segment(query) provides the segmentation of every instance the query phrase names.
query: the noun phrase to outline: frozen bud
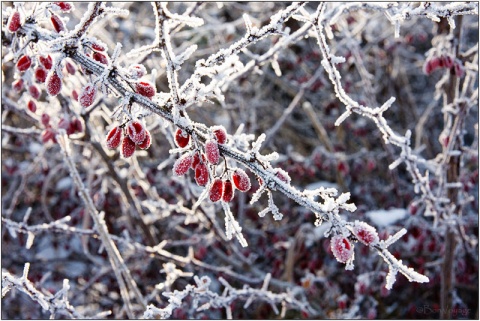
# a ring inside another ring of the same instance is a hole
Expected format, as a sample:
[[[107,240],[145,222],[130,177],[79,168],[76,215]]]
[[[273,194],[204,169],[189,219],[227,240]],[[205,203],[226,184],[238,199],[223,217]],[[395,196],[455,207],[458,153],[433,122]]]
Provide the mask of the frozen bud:
[[[18,79],[12,83],[12,87],[16,92],[20,92],[23,88],[24,87],[24,83],[23,79],[19,78],[21,79]]]
[[[251,187],[250,179],[246,173],[243,169],[237,168],[232,175],[232,179],[236,188],[241,191],[244,192],[248,191]]]
[[[222,198],[223,192],[223,185],[224,187],[223,181],[219,178],[215,178],[210,188],[209,193],[209,197],[212,202],[216,202],[220,200]]]
[[[59,94],[62,88],[62,82],[57,73],[55,72],[51,72],[47,78],[46,83],[47,93],[52,96],[55,96]]]
[[[128,134],[132,141],[136,144],[141,144],[144,140],[146,135],[146,131],[143,125],[138,121],[131,121],[128,125],[127,130]]]
[[[368,246],[372,244],[379,242],[379,238],[375,228],[367,224],[367,223],[356,221],[353,227],[353,233],[357,238],[359,241]]]
[[[40,98],[41,93],[39,88],[35,85],[30,85],[28,89],[29,92],[32,97],[37,100]]]
[[[41,117],[41,123],[46,127],[50,126],[49,125],[50,120],[50,116],[48,114],[44,113],[43,113]]]
[[[7,21],[8,30],[13,33],[17,31],[21,26],[21,17],[19,12],[17,11],[15,11],[9,18],[8,23]]]
[[[145,130],[145,138],[142,143],[138,144],[139,148],[144,149],[148,149],[150,147],[151,143],[151,136],[148,130]]]
[[[331,238],[331,249],[334,255],[338,262],[345,263],[348,261],[352,258],[354,253],[353,249],[353,245],[351,243],[348,239],[341,235],[337,235]]]
[[[207,163],[198,163],[198,164],[195,168],[195,178],[197,185],[201,186],[205,186],[208,182],[209,177],[208,168],[206,164]]]
[[[121,148],[123,157],[125,158],[129,158],[130,157],[134,154],[136,146],[136,144],[132,141],[128,135],[123,138],[123,139]]]
[[[27,105],[27,108],[33,113],[35,113],[37,109],[36,104],[34,101],[30,100],[29,101]]]
[[[176,130],[175,137],[175,142],[177,146],[183,148],[187,146],[189,142],[190,137],[187,132],[179,128],[179,129]]]
[[[275,170],[275,175],[281,180],[287,184],[289,184],[291,181],[291,179],[288,173],[282,169],[278,168],[276,169]]]
[[[47,71],[45,68],[41,67],[37,67],[34,72],[35,77],[36,81],[40,83],[44,83],[47,77]]]
[[[97,90],[96,86],[91,83],[87,83],[82,89],[82,90],[78,98],[79,104],[83,107],[88,107],[92,105],[95,99],[96,94]]]
[[[182,156],[174,163],[173,168],[173,173],[178,176],[182,176],[183,175],[189,170],[193,162],[193,156],[191,153],[187,153]]]
[[[65,30],[65,27],[63,22],[60,17],[52,13],[51,18],[51,22],[53,26],[53,27],[57,33],[59,33]]]
[[[92,56],[92,58],[96,61],[100,62],[102,64],[108,64],[108,60],[107,56],[99,52],[94,52]]]
[[[216,139],[219,144],[223,144],[226,142],[227,138],[227,134],[225,128],[222,126],[213,126],[212,129],[214,135]]]
[[[129,66],[128,70],[131,77],[132,78],[136,79],[140,79],[142,77],[146,74],[146,68],[141,64],[135,64]]]
[[[23,72],[27,70],[31,65],[32,62],[30,57],[27,55],[23,55],[18,61],[16,65],[17,69],[21,72]]]
[[[49,55],[46,57],[41,56],[38,58],[40,63],[48,70],[50,70],[51,69],[53,65],[53,61],[50,55]]]
[[[220,158],[220,154],[218,146],[218,144],[215,140],[211,139],[210,139],[206,141],[205,146],[205,151],[206,157],[207,159],[210,163],[215,165],[219,163]]]
[[[114,128],[107,134],[106,141],[107,148],[112,149],[116,149],[120,144],[122,136],[122,129],[118,126]]]
[[[223,196],[222,198],[224,202],[229,202],[233,200],[234,196],[234,189],[231,180],[226,180],[224,183],[224,188]]]
[[[155,94],[155,89],[152,84],[151,84],[147,82],[139,82],[136,87],[136,92],[141,95],[149,98],[153,97]]]

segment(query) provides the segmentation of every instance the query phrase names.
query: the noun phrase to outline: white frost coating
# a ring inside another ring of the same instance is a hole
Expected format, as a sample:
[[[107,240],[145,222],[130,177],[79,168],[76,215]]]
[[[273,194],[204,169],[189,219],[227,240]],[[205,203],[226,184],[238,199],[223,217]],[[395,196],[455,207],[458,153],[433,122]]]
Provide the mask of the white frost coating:
[[[225,218],[226,233],[227,239],[232,239],[233,234],[236,234],[235,235],[242,246],[242,247],[246,247],[249,245],[241,232],[243,230],[235,219],[230,209],[229,205],[225,202],[221,202],[226,215]]]
[[[339,56],[330,55],[330,59],[331,63],[336,64],[344,63],[346,61],[345,57]]]

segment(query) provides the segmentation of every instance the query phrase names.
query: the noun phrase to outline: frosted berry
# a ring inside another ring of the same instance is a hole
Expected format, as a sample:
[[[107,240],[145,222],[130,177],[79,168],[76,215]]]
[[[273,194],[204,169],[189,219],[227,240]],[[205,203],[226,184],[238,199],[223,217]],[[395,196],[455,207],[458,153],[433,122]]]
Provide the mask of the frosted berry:
[[[181,176],[185,174],[190,168],[193,162],[193,155],[189,153],[182,155],[174,164],[173,167],[173,173],[178,176]]]
[[[148,149],[150,147],[151,143],[151,136],[148,130],[146,130],[145,138],[142,143],[138,144],[138,147],[142,149]]]
[[[13,33],[17,31],[21,26],[21,17],[19,12],[17,11],[15,11],[10,17],[7,24],[8,28],[9,31]]]
[[[69,124],[68,128],[66,130],[67,135],[70,135],[75,133],[76,131],[76,129],[74,121],[72,120]]]
[[[146,131],[143,125],[138,121],[133,121],[128,124],[127,130],[128,134],[128,135],[132,141],[136,144],[141,144],[144,140],[146,136]]]
[[[244,170],[237,168],[232,175],[232,179],[234,184],[237,189],[243,192],[244,192],[248,191],[251,187],[250,179]]]
[[[37,67],[34,73],[36,81],[40,83],[44,83],[47,77],[47,70],[42,67]]]
[[[67,2],[55,2],[54,4],[58,6],[61,10],[61,11],[65,12],[69,12],[72,8],[72,7],[71,3]]]
[[[177,146],[183,148],[187,146],[189,142],[190,137],[187,132],[186,132],[181,129],[177,129],[175,135],[175,142]]]
[[[226,180],[224,183],[224,187],[223,196],[222,198],[224,202],[229,202],[233,200],[234,196],[234,189],[231,180]]]
[[[24,85],[24,83],[23,79],[19,79],[17,80],[12,83],[12,87],[15,91],[19,92],[23,89]]]
[[[379,242],[379,238],[375,228],[367,224],[367,223],[356,221],[353,227],[353,233],[357,238],[359,241],[368,246],[369,245],[373,243]]]
[[[106,141],[107,148],[112,149],[116,149],[120,144],[122,136],[122,129],[118,126],[114,128],[107,134]]]
[[[354,253],[353,249],[353,245],[351,243],[348,239],[341,235],[337,235],[331,238],[331,249],[334,255],[338,262],[345,263],[348,261],[352,258]]]
[[[96,94],[97,90],[96,86],[91,83],[87,83],[82,89],[82,90],[78,98],[79,104],[83,107],[88,107],[92,105],[95,99]]]
[[[27,70],[31,65],[32,62],[30,57],[26,55],[23,55],[18,61],[16,65],[17,69],[21,72],[23,72]]]
[[[223,181],[219,178],[215,178],[210,188],[209,193],[209,197],[212,202],[216,202],[220,200],[222,198],[223,192]]]
[[[205,186],[208,182],[209,176],[208,172],[208,168],[206,164],[204,163],[199,163],[195,168],[195,178],[197,185],[201,186]]]
[[[276,169],[275,170],[275,175],[281,180],[287,184],[289,184],[291,181],[291,179],[288,173],[282,169],[278,168]]]
[[[57,33],[59,33],[65,30],[65,27],[63,22],[60,17],[54,14],[52,14],[50,19],[52,23],[53,27]]]
[[[57,74],[56,72],[52,72],[47,78],[46,83],[47,93],[52,96],[55,96],[59,94],[62,88],[62,84],[61,80]]]
[[[207,159],[210,163],[215,165],[219,163],[220,158],[220,154],[218,146],[218,144],[215,140],[211,139],[210,139],[206,141],[205,146],[205,151],[206,157]]]
[[[27,105],[27,108],[33,113],[35,113],[37,109],[36,103],[34,101],[30,100]]]
[[[49,126],[50,116],[48,115],[49,114],[43,113],[41,117],[41,121],[44,126],[47,127]]]
[[[43,143],[47,143],[50,139],[51,140],[55,143],[57,142],[55,137],[55,133],[53,129],[52,128],[48,128],[44,130],[42,134],[42,141]]]
[[[52,69],[53,63],[52,59],[49,54],[47,57],[40,56],[39,58],[39,62],[48,70]]]
[[[129,66],[128,70],[131,77],[131,78],[138,79],[142,77],[146,74],[146,69],[143,65],[139,64],[135,64],[130,66]]]
[[[81,120],[77,118],[71,121],[73,122],[71,123],[73,127],[75,132],[82,132],[83,130],[83,126],[81,121],[79,121]]]
[[[72,96],[75,101],[79,101],[78,100],[79,97],[77,92],[76,90],[72,90]]]
[[[123,138],[123,139],[121,148],[123,157],[128,158],[132,156],[134,154],[136,146],[134,142],[132,141],[128,135]]]
[[[30,85],[28,89],[29,92],[32,97],[37,100],[40,98],[41,93],[39,88],[35,85]]]
[[[61,128],[66,130],[70,127],[70,123],[67,119],[63,118],[62,117],[58,124],[58,128]]]
[[[446,57],[442,57],[443,61],[444,61],[443,64],[445,67],[446,68],[450,68],[454,66],[454,61],[452,57],[450,56],[444,56]]]
[[[227,134],[225,128],[222,126],[215,126],[211,128],[213,129],[212,130],[218,143],[219,144],[223,144],[226,142],[227,138]]]
[[[92,56],[92,57],[94,60],[106,65],[107,63],[108,65],[108,58],[103,54],[99,52],[94,52]]]
[[[194,155],[194,159],[192,165],[192,169],[195,169],[196,167],[200,162],[200,155],[201,154],[197,153]],[[202,163],[206,162],[205,156],[203,154],[201,155]]]
[[[102,45],[98,43],[92,43],[92,49],[96,51],[105,51],[105,47]]]
[[[76,69],[72,63],[68,61],[67,61],[65,65],[67,72],[71,74],[72,75],[74,75],[76,73]]]
[[[149,98],[153,97],[155,94],[155,90],[153,86],[153,85],[147,82],[139,82],[136,87],[136,92],[141,95]]]

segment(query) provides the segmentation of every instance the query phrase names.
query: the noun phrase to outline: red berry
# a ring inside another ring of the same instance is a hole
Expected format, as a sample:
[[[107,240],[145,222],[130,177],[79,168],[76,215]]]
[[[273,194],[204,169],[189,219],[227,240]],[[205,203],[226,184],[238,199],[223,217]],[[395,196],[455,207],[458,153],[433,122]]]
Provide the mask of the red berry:
[[[94,52],[92,56],[92,58],[96,61],[100,62],[102,64],[108,64],[108,60],[107,56],[103,54],[98,52]]]
[[[58,128],[62,128],[63,129],[68,130],[69,126],[70,128],[70,123],[67,119],[63,118],[62,117],[58,124]]]
[[[192,169],[195,169],[196,167],[200,162],[200,155],[201,154],[197,153],[194,155],[194,159],[192,165]],[[202,153],[201,157],[202,159],[202,163],[206,162],[205,156]]]
[[[66,130],[67,135],[71,135],[75,133],[76,131],[75,123],[72,120],[70,123],[69,121],[69,125],[67,129]]]
[[[24,83],[23,78],[22,80],[21,78],[17,80],[12,83],[12,87],[15,91],[20,92],[23,88]]]
[[[60,17],[54,14],[51,15],[51,20],[53,27],[57,33],[59,33],[65,30],[65,27],[63,22]]]
[[[69,12],[72,8],[72,7],[71,3],[67,2],[55,2],[54,4],[58,6],[63,12]]]
[[[353,249],[353,245],[351,243],[348,239],[341,235],[337,235],[331,238],[331,249],[334,255],[338,262],[345,263],[352,258],[354,253]]]
[[[107,134],[106,141],[107,148],[112,149],[116,149],[120,144],[122,136],[122,129],[118,126],[114,128]]]
[[[81,121],[79,120],[81,119],[75,119],[72,121],[72,125],[73,127],[75,132],[82,132],[83,130],[83,126]]]
[[[139,82],[136,87],[136,92],[141,95],[149,98],[153,97],[155,94],[155,90],[153,86],[153,85],[147,82]]]
[[[13,33],[17,31],[21,26],[21,17],[19,12],[17,11],[15,11],[10,17],[8,23],[7,22],[8,30]]]
[[[48,70],[52,69],[53,63],[52,59],[49,54],[47,57],[40,56],[39,59],[40,63]]]
[[[234,196],[234,192],[233,185],[231,181],[232,180],[226,180],[224,183],[224,189],[223,196],[222,198],[224,202],[229,202],[233,200]]]
[[[40,83],[44,83],[46,79],[47,75],[47,70],[42,67],[37,67],[34,72],[36,81]]]
[[[43,143],[47,143],[50,139],[51,140],[55,143],[57,142],[55,137],[55,133],[53,129],[52,128],[48,128],[44,130],[42,134],[42,141]]]
[[[47,78],[46,83],[47,93],[52,96],[55,96],[59,94],[62,88],[62,82],[56,72],[51,72]]]
[[[190,137],[187,132],[186,132],[179,128],[179,129],[176,130],[175,137],[175,142],[177,146],[183,148],[188,145]]]
[[[205,146],[205,151],[206,157],[209,162],[214,165],[218,164],[220,159],[220,155],[219,151],[218,144],[215,140],[211,139],[210,139],[206,141]]]
[[[148,149],[150,147],[151,143],[151,136],[148,130],[146,130],[146,133],[145,138],[142,143],[138,144],[139,148],[144,149]]]
[[[174,163],[173,168],[173,173],[178,176],[182,176],[183,175],[189,170],[193,162],[193,156],[191,153],[187,153],[182,156]]]
[[[78,101],[78,94],[76,90],[72,90],[72,96],[75,101]]]
[[[21,72],[22,72],[26,71],[31,65],[31,61],[32,62],[30,57],[26,55],[23,55],[18,61],[16,65],[17,69]]]
[[[76,71],[76,69],[72,63],[68,61],[67,61],[65,66],[68,73],[71,73],[69,74],[74,75]]]
[[[58,33],[63,32],[61,31],[65,30],[65,26],[63,23],[62,19],[60,19],[60,17],[55,14],[52,13],[52,17],[51,15],[50,20],[52,22],[53,28]]]
[[[450,68],[454,66],[454,61],[452,57],[450,56],[446,56],[442,59],[444,59],[444,65],[446,68]]]
[[[38,100],[40,97],[41,93],[39,89],[36,85],[30,85],[28,90],[29,90],[30,95],[35,99]]]
[[[241,191],[244,192],[248,191],[251,187],[250,179],[249,178],[245,171],[239,168],[237,168],[232,175],[232,179],[234,183],[236,188]]]
[[[79,104],[83,107],[88,107],[92,105],[95,99],[96,94],[97,90],[96,86],[91,83],[87,83],[82,89],[82,90],[78,98]]]
[[[28,109],[33,113],[35,113],[37,108],[36,105],[36,103],[34,101],[30,100],[29,101],[27,105]]]
[[[213,129],[212,130],[218,143],[220,144],[224,144],[226,142],[227,138],[227,134],[225,128],[222,126],[215,126],[211,128]]]
[[[212,202],[216,202],[220,200],[222,198],[223,192],[223,181],[219,178],[215,178],[215,179],[212,184],[209,191],[209,197]]]
[[[291,179],[288,173],[282,169],[278,168],[276,169],[275,170],[275,175],[281,180],[287,184],[289,184],[291,181]]]
[[[135,144],[141,144],[144,140],[146,136],[146,131],[143,125],[138,121],[132,121],[128,124],[127,129],[127,131],[129,136],[131,140],[135,142]]]
[[[359,241],[368,246],[373,243],[379,242],[379,238],[375,228],[363,222],[355,221],[355,223],[353,227],[353,233],[357,238]]]
[[[348,174],[349,173],[349,169],[348,164],[342,161],[340,161],[337,165],[337,170],[344,176]]]
[[[136,146],[134,142],[132,141],[128,135],[126,136],[125,136],[122,142],[122,153],[123,157],[128,158],[132,156],[134,154]]]
[[[50,116],[48,115],[49,114],[43,113],[41,117],[41,121],[44,126],[47,127],[49,126]]]
[[[195,178],[197,185],[201,186],[205,186],[208,182],[209,177],[208,170],[206,163],[199,163],[195,168]]]
[[[105,51],[105,47],[101,45],[98,43],[92,43],[92,45],[91,45],[93,50],[96,51]]]
[[[146,74],[146,69],[143,65],[139,64],[136,64],[129,66],[128,72],[129,71],[131,77],[135,79],[138,79],[142,77]]]

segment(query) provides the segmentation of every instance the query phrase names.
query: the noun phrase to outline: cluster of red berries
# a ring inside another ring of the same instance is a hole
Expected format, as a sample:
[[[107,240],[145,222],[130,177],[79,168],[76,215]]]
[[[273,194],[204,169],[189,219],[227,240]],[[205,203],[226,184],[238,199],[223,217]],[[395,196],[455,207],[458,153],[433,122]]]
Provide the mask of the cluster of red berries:
[[[73,118],[70,120],[64,117],[65,118],[61,118],[58,124],[58,128],[66,129],[67,136],[78,132],[83,132],[83,126],[80,120],[81,119]],[[50,140],[57,144],[56,135],[56,130],[51,126],[50,121],[50,116],[44,112],[41,117],[41,123],[45,126],[45,130],[42,133],[42,143],[46,143]]]
[[[207,162],[213,165],[217,165],[220,160],[220,153],[218,144],[225,144],[227,140],[226,129],[222,126],[215,126],[211,128],[213,136],[205,142],[205,153],[197,152],[188,152],[181,156],[173,165],[173,173],[178,176],[185,175],[191,168],[195,174],[195,180],[198,186],[206,186],[209,181],[209,174]],[[238,168],[233,171],[230,178],[222,179],[218,177],[214,178],[209,187],[209,198],[213,203],[222,200],[229,203],[233,198],[235,188],[243,192],[248,191],[251,186],[250,179],[244,170]],[[181,129],[177,129],[175,136],[175,142],[177,146],[182,148],[187,147],[190,141],[190,135]]]
[[[119,126],[114,127],[107,135],[106,140],[106,144],[109,149],[116,149],[122,143],[121,150],[123,157],[128,158],[132,156],[136,150],[136,146],[142,149],[148,149],[151,144],[151,136],[149,131],[138,121],[130,121],[126,127],[126,134],[124,134],[124,129]]]
[[[423,70],[426,75],[429,75],[438,69],[444,68],[453,70],[454,74],[458,77],[462,77],[464,74],[464,68],[461,62],[457,59],[452,58],[451,56],[446,55],[442,55],[438,57],[433,57],[425,62],[424,67],[423,65]]]

